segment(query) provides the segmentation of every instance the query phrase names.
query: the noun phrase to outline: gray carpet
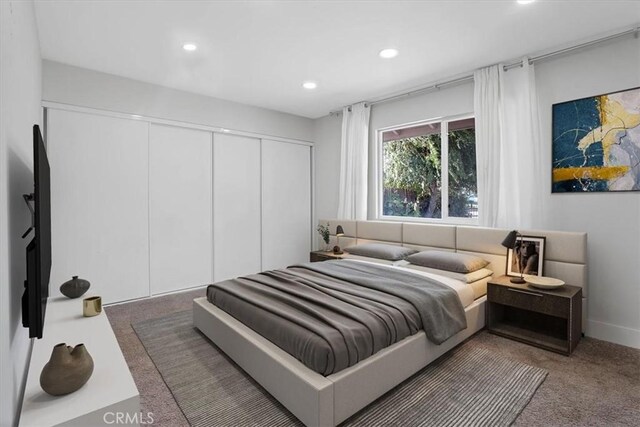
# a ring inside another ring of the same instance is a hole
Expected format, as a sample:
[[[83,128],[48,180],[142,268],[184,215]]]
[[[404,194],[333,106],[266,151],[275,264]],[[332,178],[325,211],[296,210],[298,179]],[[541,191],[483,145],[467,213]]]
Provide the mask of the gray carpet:
[[[546,371],[497,356],[483,349],[463,345],[412,377],[347,421],[345,425],[353,426],[388,425],[455,426],[464,425],[509,426],[527,404],[547,375]],[[194,426],[277,425],[299,425],[298,421],[284,408],[222,353],[192,325],[191,310],[155,319],[139,322],[132,325],[189,423]]]

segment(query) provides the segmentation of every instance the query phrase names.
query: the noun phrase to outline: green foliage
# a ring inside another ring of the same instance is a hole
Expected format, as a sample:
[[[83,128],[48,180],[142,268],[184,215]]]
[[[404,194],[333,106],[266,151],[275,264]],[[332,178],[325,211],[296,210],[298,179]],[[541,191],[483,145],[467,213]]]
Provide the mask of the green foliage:
[[[440,205],[441,169],[440,154],[441,138],[439,133],[425,136],[411,137],[384,143],[384,198],[383,203],[385,215],[424,217],[440,217]]]
[[[460,217],[471,217],[477,215],[477,183],[476,164],[475,131],[472,129],[467,129],[449,132],[449,143],[449,216]]]
[[[326,226],[322,224],[318,224],[317,231],[321,236],[324,242],[328,245],[330,240],[329,222],[328,224],[327,222]]]
[[[383,202],[383,211],[385,215],[441,218],[441,134],[432,134],[424,136],[411,137],[384,143],[383,149],[384,161],[383,183],[384,187]],[[449,132],[449,216],[471,216],[471,201],[476,193],[475,150],[475,134],[473,129],[453,131]]]

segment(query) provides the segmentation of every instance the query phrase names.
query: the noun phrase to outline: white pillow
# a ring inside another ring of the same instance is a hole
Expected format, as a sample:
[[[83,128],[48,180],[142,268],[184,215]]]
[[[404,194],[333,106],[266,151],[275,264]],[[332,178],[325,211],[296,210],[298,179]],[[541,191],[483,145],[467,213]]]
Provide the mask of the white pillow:
[[[470,273],[460,273],[443,270],[411,264],[405,264],[407,265],[402,265],[402,267],[435,274],[459,280],[465,283],[471,283],[483,279],[492,275],[493,274],[492,270],[485,268],[480,269]]]
[[[377,243],[368,243],[344,248],[344,251],[354,255],[371,258],[375,258],[393,261],[398,261],[406,258],[410,255],[418,252],[416,250],[401,246]]]
[[[445,270],[464,274],[474,272],[487,266],[489,262],[479,257],[473,255],[467,254],[434,250],[428,250],[406,256],[406,260],[412,264],[433,268],[440,270]]]

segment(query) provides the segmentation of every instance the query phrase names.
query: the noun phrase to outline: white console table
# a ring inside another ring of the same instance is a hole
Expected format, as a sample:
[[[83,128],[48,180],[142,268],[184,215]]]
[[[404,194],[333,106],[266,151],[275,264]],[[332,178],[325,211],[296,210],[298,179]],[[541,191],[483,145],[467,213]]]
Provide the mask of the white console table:
[[[60,296],[49,297],[46,313],[43,338],[34,342],[19,425],[24,427],[113,425],[117,413],[129,414],[127,425],[138,425],[141,417],[140,410],[139,394],[104,310],[99,316],[85,318],[82,314],[82,298],[70,299]],[[67,395],[55,397],[47,394],[40,388],[39,379],[42,369],[49,359],[53,348],[57,343],[65,343],[71,347],[83,342],[94,361],[94,370],[92,376],[84,386],[75,392]]]

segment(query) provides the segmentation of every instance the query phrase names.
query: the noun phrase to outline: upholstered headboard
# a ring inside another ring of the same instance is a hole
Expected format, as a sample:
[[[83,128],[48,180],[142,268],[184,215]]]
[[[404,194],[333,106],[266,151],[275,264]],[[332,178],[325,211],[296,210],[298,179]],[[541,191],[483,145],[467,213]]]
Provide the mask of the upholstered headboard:
[[[338,243],[335,234],[337,225],[342,225],[345,234],[339,238],[340,247],[345,247],[370,242],[379,242],[406,246],[420,250],[444,250],[478,255],[491,262],[488,267],[498,276],[506,273],[506,250],[501,243],[510,230],[481,227],[381,221],[359,221],[335,220],[319,220],[319,224],[329,224],[332,246]],[[583,330],[586,325],[586,299],[588,295],[587,258],[587,233],[540,230],[518,230],[525,236],[545,236],[544,275],[558,278],[569,284],[582,287],[583,301]]]

